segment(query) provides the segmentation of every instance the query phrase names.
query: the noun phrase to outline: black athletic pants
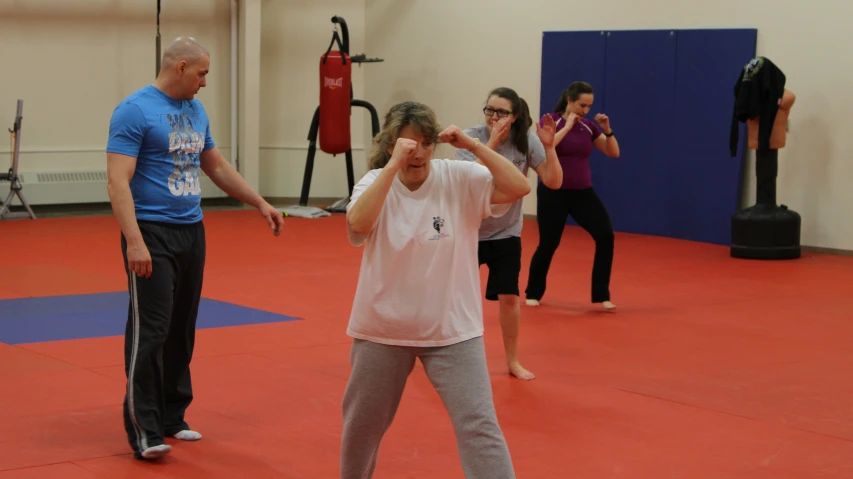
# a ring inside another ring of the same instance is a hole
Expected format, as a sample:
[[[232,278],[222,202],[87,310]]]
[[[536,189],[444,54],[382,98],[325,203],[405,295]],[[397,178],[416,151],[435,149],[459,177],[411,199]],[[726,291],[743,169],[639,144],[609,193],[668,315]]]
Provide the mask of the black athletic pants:
[[[545,292],[547,276],[553,256],[560,243],[569,215],[595,240],[595,251],[592,278],[591,299],[593,303],[597,303],[610,300],[609,286],[614,252],[614,234],[609,215],[605,207],[593,188],[577,190],[563,189],[553,190],[540,183],[537,189],[537,220],[540,240],[531,261],[526,295],[527,299],[541,300]]]
[[[147,280],[127,270],[127,240],[122,234],[121,243],[130,297],[125,339],[125,370],[127,378],[127,387],[124,405],[124,422],[129,442],[138,459],[144,449],[165,443],[163,439],[189,427],[183,416],[193,398],[189,366],[193,352],[196,320],[202,287],[206,250],[204,226],[201,222],[189,225],[174,225],[139,221],[139,227],[152,260],[152,274]]]

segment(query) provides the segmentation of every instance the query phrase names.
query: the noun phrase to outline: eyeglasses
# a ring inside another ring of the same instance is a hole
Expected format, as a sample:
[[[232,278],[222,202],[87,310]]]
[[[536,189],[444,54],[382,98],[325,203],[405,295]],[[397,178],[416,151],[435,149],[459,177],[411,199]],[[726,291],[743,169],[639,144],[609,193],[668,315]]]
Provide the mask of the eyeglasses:
[[[483,113],[488,116],[492,116],[496,113],[499,118],[504,118],[511,114],[512,112],[506,110],[500,109],[496,110],[488,106],[483,108]]]

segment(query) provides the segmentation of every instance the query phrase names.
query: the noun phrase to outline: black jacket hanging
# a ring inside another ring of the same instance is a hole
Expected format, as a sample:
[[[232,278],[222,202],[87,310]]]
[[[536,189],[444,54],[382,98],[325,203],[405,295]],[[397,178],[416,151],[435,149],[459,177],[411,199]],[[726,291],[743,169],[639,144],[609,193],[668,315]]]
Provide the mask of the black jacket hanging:
[[[785,89],[786,77],[782,71],[766,57],[757,57],[752,60],[742,69],[734,89],[735,102],[731,127],[730,144],[730,150],[732,157],[736,156],[737,148],[739,141],[739,127],[738,123],[759,117],[758,146],[758,151],[762,153],[770,149],[770,138],[778,108]]]

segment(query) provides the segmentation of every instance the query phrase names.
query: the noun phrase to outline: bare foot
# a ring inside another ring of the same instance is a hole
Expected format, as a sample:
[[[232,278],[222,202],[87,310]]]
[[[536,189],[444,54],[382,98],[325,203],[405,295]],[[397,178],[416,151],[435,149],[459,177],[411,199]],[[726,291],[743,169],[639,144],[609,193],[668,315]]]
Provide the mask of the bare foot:
[[[519,362],[515,362],[508,365],[509,367],[510,374],[521,380],[525,380],[525,381],[534,379],[535,375],[531,372],[522,367]]]

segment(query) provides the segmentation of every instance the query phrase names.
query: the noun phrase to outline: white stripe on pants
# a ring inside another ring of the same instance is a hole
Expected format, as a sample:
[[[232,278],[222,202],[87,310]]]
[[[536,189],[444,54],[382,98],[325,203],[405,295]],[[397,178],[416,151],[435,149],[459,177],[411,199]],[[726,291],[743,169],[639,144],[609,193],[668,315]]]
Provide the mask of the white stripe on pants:
[[[497,420],[482,336],[450,346],[430,348],[391,346],[355,339],[351,351],[352,372],[343,399],[343,427],[341,461],[341,479],[368,479],[372,477],[376,464],[381,440],[393,421],[409,375],[413,368],[416,358],[420,358],[429,379],[438,393],[451,419],[464,472],[467,479],[514,479],[515,475],[508,447]]]

